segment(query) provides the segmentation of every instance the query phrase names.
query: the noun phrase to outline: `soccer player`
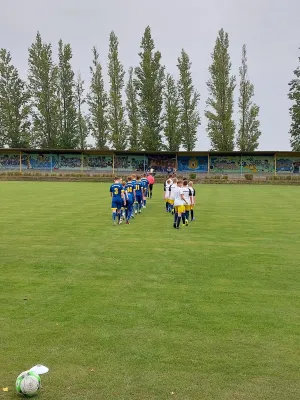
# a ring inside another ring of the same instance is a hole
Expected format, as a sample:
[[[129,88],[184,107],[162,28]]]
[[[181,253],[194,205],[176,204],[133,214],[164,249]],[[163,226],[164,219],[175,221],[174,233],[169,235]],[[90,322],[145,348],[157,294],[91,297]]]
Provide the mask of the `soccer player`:
[[[182,214],[182,220],[184,225],[188,226],[189,220],[190,207],[191,207],[192,192],[188,184],[187,180],[183,181],[183,192],[184,198],[186,201],[185,208],[185,212],[186,213]]]
[[[190,205],[191,213],[191,221],[195,221],[194,214],[195,200],[196,192],[193,186],[193,182],[191,180],[188,185],[190,189],[192,194],[191,197],[191,207]]]
[[[143,200],[143,208],[146,208],[146,203],[148,192],[148,188],[149,184],[147,179],[147,175],[144,173],[142,178],[141,181],[143,185],[144,189]]]
[[[144,189],[140,179],[140,176],[137,176],[136,181],[135,188],[136,198],[136,202],[139,214],[140,212],[141,214],[141,210],[143,202],[143,193]],[[137,211],[136,212],[137,214]]]
[[[177,178],[173,178],[173,182],[169,187],[169,197],[168,199],[169,207],[171,210],[173,215],[174,211],[174,207],[175,191],[177,187]]]
[[[138,210],[137,203],[135,199],[133,206],[133,214],[136,214],[137,214]],[[134,174],[132,174],[132,183],[135,189],[136,183],[136,175]],[[134,215],[132,216],[134,219]]]
[[[118,217],[118,222],[120,225],[121,217],[121,210],[122,206],[124,203],[124,194],[123,187],[121,183],[119,178],[115,177],[114,179],[114,183],[112,184],[110,188],[110,192],[112,199],[112,207],[111,205],[112,213],[113,225],[116,225],[116,217]]]
[[[125,189],[127,196],[127,209],[126,220],[126,224],[129,224],[130,218],[132,217],[133,211],[133,205],[135,201],[135,188],[133,184],[132,183],[132,177],[130,176],[128,176],[127,181],[125,188]]]
[[[185,210],[185,205],[187,202],[184,197],[183,189],[182,188],[183,184],[183,180],[178,180],[177,185],[177,186],[174,190],[174,202],[175,212],[174,225],[173,223],[174,228],[179,229],[182,214],[184,214]]]
[[[170,185],[174,182],[170,179],[169,179],[165,182],[164,187],[164,197],[166,204],[165,202],[166,208],[166,212],[171,212],[171,208],[169,202],[169,191]]]

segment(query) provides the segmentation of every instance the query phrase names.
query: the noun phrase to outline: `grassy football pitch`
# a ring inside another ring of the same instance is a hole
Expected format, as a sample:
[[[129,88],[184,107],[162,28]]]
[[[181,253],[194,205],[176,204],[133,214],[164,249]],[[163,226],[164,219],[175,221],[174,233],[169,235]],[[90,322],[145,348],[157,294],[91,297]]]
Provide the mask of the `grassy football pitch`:
[[[0,391],[0,399],[15,399],[14,382],[19,373],[38,363],[48,366],[51,371],[41,377],[43,387],[38,398],[53,400],[207,400],[295,400],[300,398],[300,187],[219,185],[204,185],[196,187],[197,193],[196,221],[178,231],[172,228],[172,217],[165,212],[162,196],[162,185],[155,185],[153,199],[131,225],[112,226],[108,184],[83,183],[0,182],[0,297],[1,309],[0,344],[0,389],[8,386],[8,392]]]

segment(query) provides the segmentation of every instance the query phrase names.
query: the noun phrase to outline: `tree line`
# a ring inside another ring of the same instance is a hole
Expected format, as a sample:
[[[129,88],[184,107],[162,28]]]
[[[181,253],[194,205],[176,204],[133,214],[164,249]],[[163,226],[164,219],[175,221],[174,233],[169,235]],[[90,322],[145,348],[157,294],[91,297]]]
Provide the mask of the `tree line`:
[[[127,76],[119,56],[119,42],[115,33],[111,31],[109,39],[108,66],[109,90],[105,89],[102,65],[96,47],[92,48],[92,57],[90,69],[90,79],[87,90],[80,74],[75,75],[71,62],[73,57],[71,45],[60,40],[58,44],[58,53],[57,62],[54,61],[51,43],[45,43],[38,31],[34,42],[29,49],[27,80],[21,79],[18,70],[13,64],[10,52],[5,49],[0,49],[0,147],[20,148],[33,147],[41,148],[84,149],[91,147],[88,143],[88,136],[93,136],[96,149],[137,150],[158,151],[163,150],[178,151],[182,148],[187,151],[195,150],[198,128],[201,123],[199,108],[200,94],[193,84],[191,68],[192,64],[188,54],[183,48],[177,60],[178,80],[167,71],[161,60],[161,53],[157,50],[148,25],[142,38],[139,55],[140,61],[138,66],[129,68]],[[210,75],[207,85],[209,96],[206,102],[205,116],[207,120],[207,132],[211,142],[211,149],[218,151],[231,151],[236,148],[242,151],[253,151],[258,148],[260,134],[259,107],[253,102],[254,88],[248,77],[247,54],[246,45],[242,49],[241,66],[239,70],[239,97],[238,101],[239,119],[238,128],[233,120],[234,107],[234,94],[236,87],[236,77],[231,70],[228,33],[221,29],[216,40],[209,69]],[[300,149],[300,67],[295,72],[296,77],[290,84],[289,98],[295,102],[292,108],[291,143],[294,149]]]

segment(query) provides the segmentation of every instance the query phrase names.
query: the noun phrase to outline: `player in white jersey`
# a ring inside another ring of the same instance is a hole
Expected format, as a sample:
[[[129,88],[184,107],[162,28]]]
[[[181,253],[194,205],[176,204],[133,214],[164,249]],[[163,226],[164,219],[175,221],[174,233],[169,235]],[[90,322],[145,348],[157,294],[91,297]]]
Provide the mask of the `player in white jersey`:
[[[169,190],[169,197],[168,201],[170,209],[172,210],[172,215],[174,210],[175,191],[177,187],[177,178],[173,178],[173,183],[170,185]]]
[[[192,194],[191,190],[188,186],[188,183],[186,179],[184,182],[183,180],[183,192],[184,198],[186,201],[185,208],[185,212],[186,213],[182,214],[182,220],[184,225],[188,226],[189,219],[189,215],[191,203],[191,198]]]
[[[170,179],[168,179],[164,185],[164,197],[166,205],[166,212],[171,212],[171,209],[169,203],[169,190],[171,183],[172,185],[172,180]]]
[[[175,212],[174,225],[173,223],[174,228],[179,229],[182,214],[186,213],[185,212],[185,205],[187,202],[184,197],[183,189],[182,187],[183,183],[182,180],[178,180],[177,185],[177,186],[174,190],[174,204]]]
[[[195,200],[196,192],[193,186],[193,182],[191,180],[188,184],[189,187],[191,191],[191,204],[190,208],[191,216],[191,221],[195,221],[194,214]]]

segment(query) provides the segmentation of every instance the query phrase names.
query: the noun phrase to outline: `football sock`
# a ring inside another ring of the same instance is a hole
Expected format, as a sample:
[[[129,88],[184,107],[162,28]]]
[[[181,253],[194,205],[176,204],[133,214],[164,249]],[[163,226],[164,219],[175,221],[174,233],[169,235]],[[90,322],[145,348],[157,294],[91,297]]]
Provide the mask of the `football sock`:
[[[191,210],[191,219],[195,218],[194,217],[194,210]]]
[[[179,228],[181,219],[182,218],[178,216],[177,221],[177,228]]]
[[[186,218],[189,222],[189,211],[186,211],[185,215],[186,213]]]
[[[117,220],[116,219],[116,212],[113,212],[112,215],[113,221]]]
[[[175,224],[177,221],[178,217],[178,213],[175,213],[174,222]]]

